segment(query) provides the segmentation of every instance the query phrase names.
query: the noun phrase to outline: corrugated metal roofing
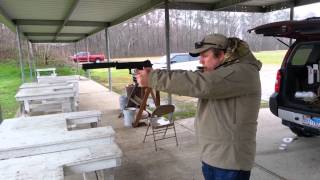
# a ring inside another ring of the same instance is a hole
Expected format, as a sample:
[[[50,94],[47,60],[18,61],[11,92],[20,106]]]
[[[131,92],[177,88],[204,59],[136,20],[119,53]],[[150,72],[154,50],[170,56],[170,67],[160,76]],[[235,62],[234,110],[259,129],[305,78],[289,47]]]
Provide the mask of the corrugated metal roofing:
[[[0,23],[3,23],[14,31],[17,24],[23,34],[32,42],[73,42],[81,40],[87,36],[99,31],[108,26],[111,26],[127,20],[137,15],[142,14],[155,8],[163,8],[166,0],[0,0]],[[267,12],[286,8],[319,2],[319,0],[168,0],[169,8],[174,9],[197,10],[224,11],[259,12]]]
[[[248,1],[243,3],[239,3],[242,5],[255,6],[267,6],[280,3],[287,2],[287,0],[270,0],[266,1],[262,0],[251,0],[253,1]]]

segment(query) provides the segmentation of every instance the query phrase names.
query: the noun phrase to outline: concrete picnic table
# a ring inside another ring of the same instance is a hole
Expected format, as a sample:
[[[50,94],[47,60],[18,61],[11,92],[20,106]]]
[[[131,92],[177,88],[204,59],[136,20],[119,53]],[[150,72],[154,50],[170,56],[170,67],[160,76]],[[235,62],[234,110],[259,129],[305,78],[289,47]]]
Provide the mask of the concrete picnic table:
[[[45,76],[37,78],[37,82],[40,83],[59,83],[63,82],[78,81],[80,80],[80,76],[78,75],[72,75],[70,76]]]
[[[56,68],[40,68],[36,69],[37,78],[41,77],[41,72],[48,72],[51,74],[49,76],[56,76],[57,75],[56,72]],[[47,76],[49,75],[45,75]]]
[[[1,179],[10,180],[20,180],[24,179],[41,180],[63,180],[65,176],[76,174],[83,174],[84,178],[86,177],[85,173],[89,172],[98,171],[103,176],[98,176],[99,179],[112,180],[114,179],[112,169],[121,165],[121,160],[122,152],[116,144],[101,144],[89,147],[84,147],[58,152],[56,152],[39,155],[9,159],[0,161],[0,175]]]
[[[35,82],[29,83],[23,83],[19,88],[19,89],[23,89],[40,88],[50,88],[59,87],[70,86],[70,84],[72,84],[74,88],[75,94],[76,94],[75,97],[78,102],[79,98],[79,81],[77,80],[69,80],[71,81],[62,82],[44,83],[39,83]]]
[[[56,86],[66,86],[70,84],[72,84],[72,82],[66,82],[50,83],[39,83],[34,82],[30,83],[24,83],[18,88],[21,89],[37,88],[42,88]]]
[[[39,154],[39,153],[50,152],[60,150],[62,145],[64,149],[73,148],[77,146],[77,142],[88,141],[86,140],[102,141],[100,140],[106,141],[110,144],[113,140],[114,132],[112,128],[107,126],[107,127],[92,128],[72,131],[74,127],[81,124],[100,123],[102,113],[99,111],[81,111],[79,112],[63,113],[48,115],[26,117],[22,117],[4,120],[0,127],[0,159],[12,158],[16,157]],[[72,146],[68,147],[68,143],[72,143]]]
[[[77,94],[76,93],[73,85],[68,85],[66,86],[56,86],[33,88],[25,88],[19,89],[15,97],[18,102],[20,102],[21,108],[21,114],[26,115],[26,114],[30,114],[31,110],[35,108],[41,108],[37,110],[39,111],[44,111],[52,109],[50,108],[54,109],[53,104],[56,108],[57,104],[59,106],[57,110],[62,112],[66,112],[75,111],[76,99]]]
[[[102,170],[106,180],[107,169],[113,168],[120,165],[120,160],[122,152],[114,142],[114,131],[110,126],[93,128],[72,130],[75,126],[94,122],[97,123],[101,121],[101,111],[83,111],[77,112],[28,117],[23,117],[4,120],[0,127],[0,177],[6,179],[63,179],[64,175],[75,173],[83,173]],[[112,176],[109,171],[108,177]]]

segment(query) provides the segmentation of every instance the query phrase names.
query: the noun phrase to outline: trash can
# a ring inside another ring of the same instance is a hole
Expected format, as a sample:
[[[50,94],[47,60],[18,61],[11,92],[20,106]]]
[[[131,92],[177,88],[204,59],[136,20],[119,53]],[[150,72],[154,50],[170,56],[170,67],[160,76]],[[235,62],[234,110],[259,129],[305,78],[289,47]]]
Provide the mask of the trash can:
[[[119,98],[120,109],[121,111],[122,112],[125,108],[127,104],[128,99],[127,96],[123,95],[122,94]]]
[[[128,127],[132,127],[132,122],[134,121],[136,112],[136,108],[128,107],[130,108],[126,108],[123,110],[124,118],[124,126]]]

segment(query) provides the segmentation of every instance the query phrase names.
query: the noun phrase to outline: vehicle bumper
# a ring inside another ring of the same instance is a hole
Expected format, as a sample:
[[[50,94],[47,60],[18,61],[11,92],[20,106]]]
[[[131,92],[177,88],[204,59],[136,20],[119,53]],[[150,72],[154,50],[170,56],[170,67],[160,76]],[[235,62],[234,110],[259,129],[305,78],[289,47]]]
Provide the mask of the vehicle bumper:
[[[315,132],[320,133],[320,126],[310,123],[310,116],[297,112],[293,112],[290,110],[279,108],[278,111],[278,117],[282,119],[282,124],[283,124],[290,127],[297,127],[301,128],[308,129]]]
[[[278,103],[277,99],[278,97],[278,93],[274,93],[270,96],[269,101],[269,108],[272,113],[276,116],[278,116]]]

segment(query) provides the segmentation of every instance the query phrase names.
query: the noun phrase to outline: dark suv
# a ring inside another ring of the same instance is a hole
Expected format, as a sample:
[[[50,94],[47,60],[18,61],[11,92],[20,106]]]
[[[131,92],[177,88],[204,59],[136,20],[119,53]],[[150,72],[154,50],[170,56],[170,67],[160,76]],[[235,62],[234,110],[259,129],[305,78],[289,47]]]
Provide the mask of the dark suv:
[[[285,21],[266,24],[249,30],[249,32],[253,31],[257,34],[262,34],[266,36],[282,37],[295,39],[295,42],[289,47],[280,69],[277,74],[274,94],[270,97],[269,106],[272,113],[282,119],[282,124],[289,127],[291,131],[300,136],[308,137],[320,135],[320,53],[320,18],[316,17],[298,21]]]

